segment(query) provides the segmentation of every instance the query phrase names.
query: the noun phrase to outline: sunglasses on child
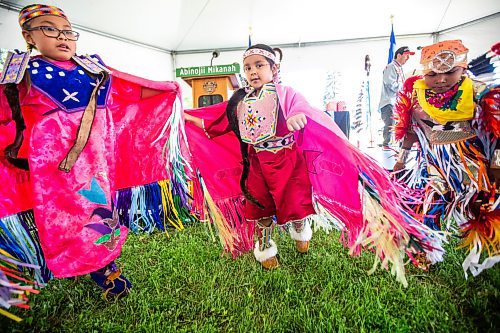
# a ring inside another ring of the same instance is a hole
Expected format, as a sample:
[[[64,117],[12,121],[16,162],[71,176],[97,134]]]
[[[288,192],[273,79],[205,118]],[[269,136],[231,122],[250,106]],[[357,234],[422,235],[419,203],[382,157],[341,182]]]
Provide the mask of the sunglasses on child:
[[[46,26],[37,26],[39,27],[34,27],[26,29],[24,30],[29,31],[41,30],[46,37],[57,38],[62,34],[69,40],[73,41],[77,41],[79,37],[80,34],[78,32],[71,30],[61,30],[54,27]]]

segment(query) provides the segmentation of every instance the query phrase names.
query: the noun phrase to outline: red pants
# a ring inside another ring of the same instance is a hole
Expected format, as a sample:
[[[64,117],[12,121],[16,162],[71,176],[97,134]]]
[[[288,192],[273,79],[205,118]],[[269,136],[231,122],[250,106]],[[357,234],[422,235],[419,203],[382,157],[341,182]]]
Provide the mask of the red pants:
[[[247,199],[245,209],[247,220],[258,220],[276,215],[278,224],[282,225],[288,222],[302,219],[310,215],[315,213],[312,203],[312,191],[305,160],[302,152],[293,145],[292,149],[284,148],[276,153],[265,151],[257,153],[251,147],[249,153],[250,165],[250,169],[247,181],[247,187],[249,191],[265,209],[260,208]]]

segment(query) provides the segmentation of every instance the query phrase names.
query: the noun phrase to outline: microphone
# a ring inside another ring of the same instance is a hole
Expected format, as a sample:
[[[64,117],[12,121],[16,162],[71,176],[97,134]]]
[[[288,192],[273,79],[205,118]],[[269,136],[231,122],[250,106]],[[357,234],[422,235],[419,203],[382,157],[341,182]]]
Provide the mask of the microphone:
[[[210,64],[211,67],[212,65],[213,59],[218,57],[220,55],[220,51],[216,49],[216,51],[215,49],[212,53],[212,56]]]

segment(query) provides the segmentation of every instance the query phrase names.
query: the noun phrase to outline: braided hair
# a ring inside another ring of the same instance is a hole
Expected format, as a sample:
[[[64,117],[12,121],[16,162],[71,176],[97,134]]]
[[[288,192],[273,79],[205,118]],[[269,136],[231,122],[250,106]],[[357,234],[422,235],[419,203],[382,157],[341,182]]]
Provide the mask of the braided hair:
[[[247,180],[250,167],[250,163],[248,151],[248,143],[243,142],[241,138],[237,116],[237,106],[245,97],[247,93],[245,88],[241,88],[235,92],[229,100],[226,109],[226,114],[231,128],[239,140],[242,157],[243,168],[240,180],[240,186],[245,198],[259,207],[259,208],[264,209],[264,207],[255,197],[251,195],[246,185],[246,180]],[[281,50],[271,48],[270,46],[263,44],[255,44],[248,48],[247,50],[256,48],[265,50],[275,55],[275,50],[279,51],[279,59],[282,58]],[[265,59],[273,66],[275,62],[268,58]]]
[[[241,138],[237,116],[237,107],[239,103],[243,100],[246,95],[246,92],[244,88],[239,88],[232,96],[228,102],[226,109],[226,114],[231,128],[239,140],[242,159],[243,168],[240,180],[240,187],[246,199],[263,209],[264,207],[255,197],[251,195],[246,186],[246,179],[247,181],[250,165],[248,150],[248,143],[243,142]]]
[[[20,103],[18,86],[13,83],[5,84],[3,92],[10,107],[12,116],[11,117],[16,126],[16,132],[14,141],[3,150],[7,161],[17,168],[25,170],[29,170],[28,160],[24,158],[18,158],[17,155],[24,139],[23,133],[26,127],[22,112]],[[25,22],[22,26],[23,30],[30,28],[30,22]],[[30,53],[34,47],[32,44],[27,43],[28,54]],[[26,72],[26,76],[29,84],[29,74]],[[28,5],[24,8],[30,7]]]
[[[26,127],[21,108],[20,103],[19,97],[19,93],[17,85],[13,83],[5,84],[4,94],[11,109],[12,115],[12,119],[16,125],[16,132],[14,142],[6,147],[4,150],[4,154],[9,162],[16,167],[25,170],[29,170],[28,162],[27,159],[19,158],[17,156],[19,150],[22,144],[24,138],[23,133]]]

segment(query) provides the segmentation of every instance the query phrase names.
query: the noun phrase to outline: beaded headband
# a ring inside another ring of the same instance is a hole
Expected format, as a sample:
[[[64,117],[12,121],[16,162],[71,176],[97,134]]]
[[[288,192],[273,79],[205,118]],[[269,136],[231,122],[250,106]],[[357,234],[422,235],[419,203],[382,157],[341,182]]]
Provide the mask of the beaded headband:
[[[460,40],[447,40],[430,45],[422,48],[420,64],[422,63],[424,75],[430,72],[441,73],[445,73],[458,66],[459,67],[467,68],[467,55],[468,49],[464,46]]]
[[[58,16],[68,20],[68,19],[64,12],[59,8],[54,6],[50,6],[41,4],[36,4],[27,6],[22,9],[19,14],[19,23],[21,27],[30,20],[40,16],[52,15],[53,16]]]
[[[248,56],[255,55],[260,55],[265,57],[276,63],[276,58],[274,54],[268,51],[262,49],[256,48],[251,48],[253,49],[248,49],[243,55],[243,59],[247,58]]]

